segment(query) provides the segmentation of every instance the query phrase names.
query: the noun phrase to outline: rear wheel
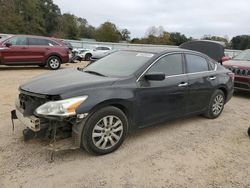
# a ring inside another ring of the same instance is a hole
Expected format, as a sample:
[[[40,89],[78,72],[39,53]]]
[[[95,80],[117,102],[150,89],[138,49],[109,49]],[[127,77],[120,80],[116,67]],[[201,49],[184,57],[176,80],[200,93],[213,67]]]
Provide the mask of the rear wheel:
[[[47,63],[48,68],[52,70],[56,70],[60,68],[61,64],[61,62],[60,58],[59,58],[56,56],[52,56],[48,58]]]
[[[212,96],[210,100],[210,101],[207,111],[204,115],[205,115],[205,117],[212,119],[214,119],[218,117],[219,117],[222,112],[224,108],[225,100],[225,96],[222,90],[216,90]]]
[[[84,126],[82,137],[82,145],[84,149],[91,153],[98,155],[102,155],[110,153],[118,149],[123,142],[127,134],[128,128],[128,122],[127,118],[123,112],[119,109],[114,107],[106,107],[97,111],[89,118]]]
[[[92,56],[93,55],[89,53],[85,55],[85,61],[90,61],[90,59]]]

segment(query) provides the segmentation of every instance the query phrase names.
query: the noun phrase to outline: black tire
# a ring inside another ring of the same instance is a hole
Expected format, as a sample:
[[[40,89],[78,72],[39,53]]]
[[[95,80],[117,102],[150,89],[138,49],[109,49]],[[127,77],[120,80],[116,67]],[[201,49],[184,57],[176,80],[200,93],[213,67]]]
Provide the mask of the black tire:
[[[248,133],[247,131],[249,138],[250,136],[250,126],[248,129]]]
[[[52,56],[48,58],[47,63],[48,68],[52,70],[57,70],[61,67],[61,63],[62,63],[60,58],[56,56]]]
[[[225,95],[223,91],[221,90],[216,90],[212,96],[210,100],[210,101],[207,111],[204,115],[206,117],[210,119],[215,119],[215,118],[219,117],[222,112],[224,108],[225,100]],[[218,100],[220,101],[221,98],[222,101],[221,102],[218,102]],[[217,106],[214,105],[218,104],[218,109]]]
[[[92,54],[88,53],[85,55],[85,61],[90,61],[90,59],[92,56]]]
[[[113,152],[118,149],[123,142],[127,134],[128,130],[128,121],[126,115],[119,109],[115,107],[109,106],[110,107],[105,107],[93,113],[92,114],[87,120],[84,126],[81,139],[82,147],[88,152],[97,155],[102,155],[107,154]],[[104,128],[104,123],[103,119],[108,117],[110,118],[112,116],[112,120],[108,119],[106,119],[107,121],[106,120],[106,125],[110,125],[107,122],[117,122],[113,124],[112,125],[118,124],[116,123],[122,122],[117,127],[121,129],[121,126],[123,129],[119,131],[121,132],[115,130],[114,126],[112,131],[109,133],[110,135],[106,135],[107,133],[102,131],[106,131],[106,128]],[[119,139],[114,139],[115,137],[111,136],[115,133],[113,131],[117,131],[115,132],[116,137],[118,134]],[[94,138],[94,134],[102,134],[102,136],[98,136]],[[106,148],[101,148],[104,144],[105,141],[107,143],[104,145],[108,147]],[[97,127],[103,129],[101,130],[97,130]],[[99,126],[102,122],[103,127]],[[99,131],[99,133],[93,132],[95,131]],[[113,140],[113,143],[110,141]],[[99,147],[96,145],[100,145]],[[100,142],[100,144],[97,143]]]

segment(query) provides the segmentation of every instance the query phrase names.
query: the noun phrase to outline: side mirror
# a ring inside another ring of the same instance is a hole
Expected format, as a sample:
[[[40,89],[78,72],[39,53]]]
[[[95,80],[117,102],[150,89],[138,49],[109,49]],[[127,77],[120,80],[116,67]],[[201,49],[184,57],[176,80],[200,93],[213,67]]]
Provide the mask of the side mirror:
[[[146,80],[156,81],[160,81],[165,80],[165,73],[158,72],[154,72],[152,73],[148,73],[144,76]]]
[[[8,42],[4,44],[6,45],[4,46],[8,47],[12,46],[12,43]]]

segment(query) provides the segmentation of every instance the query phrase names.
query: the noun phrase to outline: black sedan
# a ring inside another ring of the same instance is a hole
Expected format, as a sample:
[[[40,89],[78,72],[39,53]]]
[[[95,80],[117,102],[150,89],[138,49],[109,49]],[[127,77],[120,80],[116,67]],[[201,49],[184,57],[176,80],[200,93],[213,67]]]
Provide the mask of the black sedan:
[[[20,87],[20,93],[16,103],[16,110],[12,112],[12,118],[17,117],[27,128],[24,133],[31,132],[36,136],[54,139],[61,134],[65,137],[66,133],[71,133],[67,136],[73,136],[75,144],[79,147],[83,147],[88,151],[97,155],[106,154],[115,151],[123,142],[128,132],[134,130],[150,126],[172,119],[193,115],[203,115],[208,118],[215,119],[222,113],[225,103],[229,101],[233,93],[233,74],[216,62],[207,56],[198,52],[191,51],[180,49],[171,49],[163,51],[119,51],[105,57],[83,69],[79,68],[67,69],[50,74],[38,77],[25,84]]]

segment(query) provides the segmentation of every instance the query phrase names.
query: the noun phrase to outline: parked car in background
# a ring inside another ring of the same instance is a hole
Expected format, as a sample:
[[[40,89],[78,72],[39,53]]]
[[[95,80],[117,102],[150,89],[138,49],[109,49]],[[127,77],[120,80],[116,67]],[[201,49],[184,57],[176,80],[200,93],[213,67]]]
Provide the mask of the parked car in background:
[[[233,93],[233,73],[207,56],[197,52],[178,49],[171,49],[164,51],[156,49],[152,51],[118,51],[107,56],[84,68],[65,69],[49,75],[40,76],[20,86],[18,98],[16,101],[16,110],[12,112],[12,119],[16,117],[27,127],[24,136],[27,132],[31,132],[44,138],[54,139],[64,132],[72,131],[73,140],[76,147],[83,147],[89,152],[99,155],[107,154],[118,149],[124,140],[128,132],[134,130],[154,125],[171,119],[175,119],[192,115],[198,115],[202,114],[208,118],[213,119],[219,117],[223,110],[224,106],[230,99]]]
[[[84,48],[80,48],[78,49],[74,49],[72,52],[73,55],[70,61],[70,62],[75,63],[78,61],[83,61],[84,60],[85,52],[89,51],[89,49]]]
[[[113,49],[107,46],[97,46],[97,47],[91,50],[87,51],[82,54],[82,59],[83,57],[85,61],[89,61],[92,56],[102,55],[102,54],[106,53],[111,50]]]
[[[59,69],[62,63],[66,63],[69,62],[69,58],[70,52],[68,48],[61,40],[53,38],[37,36],[27,35],[15,35],[0,39],[0,65],[5,65],[9,66],[13,65],[17,66],[18,65],[38,65],[42,67],[48,66],[49,69],[55,70]]]
[[[195,41],[189,41],[184,43],[179,46],[180,48],[185,49],[197,51],[205,54],[209,56],[209,57],[222,64],[222,62],[226,61],[230,59],[230,57],[225,56],[225,44],[222,42],[207,40],[197,40]]]
[[[235,80],[234,85],[235,89],[240,90],[250,91],[250,49],[249,49],[242,52],[238,55],[233,58],[232,60],[224,62],[223,65],[230,70],[235,74]]]
[[[90,63],[92,63],[98,60],[111,54],[115,52],[117,52],[117,50],[112,50],[102,53],[94,54],[90,59]]]

